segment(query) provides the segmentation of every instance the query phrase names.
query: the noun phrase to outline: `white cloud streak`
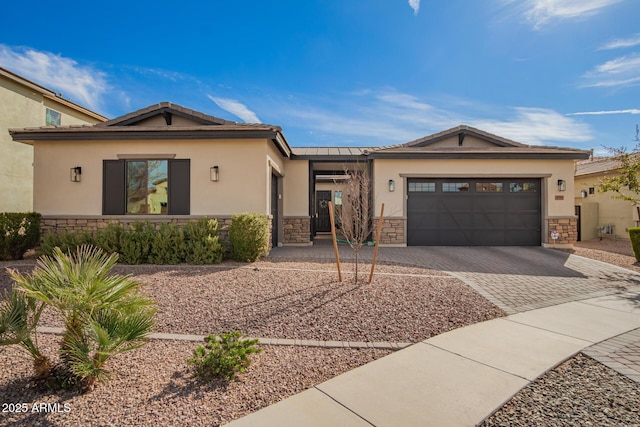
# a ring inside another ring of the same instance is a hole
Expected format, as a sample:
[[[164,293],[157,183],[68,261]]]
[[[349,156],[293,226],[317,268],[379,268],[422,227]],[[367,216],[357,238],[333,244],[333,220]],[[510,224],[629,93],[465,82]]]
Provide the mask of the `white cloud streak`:
[[[299,105],[294,109],[286,109],[278,114],[295,125],[326,134],[338,136],[338,145],[349,144],[350,137],[367,145],[403,143],[462,124],[466,124],[524,143],[534,145],[560,145],[568,143],[573,144],[593,140],[593,131],[588,125],[550,109],[518,107],[509,111],[505,114],[504,110],[496,112],[494,116],[507,117],[503,119],[478,118],[475,113],[461,114],[459,106],[452,110],[421,101],[418,97],[409,94],[396,92],[387,88],[382,91],[368,91],[366,95],[355,96],[354,100],[341,100],[345,104],[340,110],[336,108]],[[466,111],[486,111],[486,109],[477,109],[471,104]],[[317,145],[316,141],[300,141],[305,145]]]
[[[18,49],[0,44],[0,65],[12,71],[55,91],[62,93],[64,97],[95,110],[101,106],[101,99],[109,88],[106,74],[91,67],[80,65],[74,60],[56,54],[30,49]]]
[[[626,114],[630,114],[635,115],[640,114],[640,109],[625,109],[621,110],[605,110],[599,111],[581,112],[571,113],[565,114],[568,116],[593,115],[609,115]]]
[[[570,143],[589,141],[593,139],[593,134],[591,129],[588,125],[569,118],[551,109],[515,107],[516,116],[509,120],[472,120],[470,124],[483,130],[520,142],[533,145],[543,145],[551,142]]]
[[[250,110],[247,106],[236,100],[227,98],[216,97],[209,95],[206,96],[222,109],[238,117],[246,123],[261,123],[261,121],[254,112]]]
[[[408,0],[408,2],[409,6],[413,9],[414,13],[414,15],[417,15],[419,11],[420,7],[420,0]]]
[[[582,87],[621,87],[636,86],[640,84],[640,53],[634,53],[632,54],[616,58],[599,65],[592,70],[586,73],[583,77],[585,81]]]
[[[627,38],[614,40],[600,47],[598,50],[610,50],[614,49],[634,47],[635,46],[640,45],[640,33],[636,33],[634,36]]]
[[[556,20],[577,19],[592,16],[601,12],[605,8],[625,0],[523,0],[519,1],[513,0],[503,0],[504,3],[513,7],[517,13],[522,13],[527,21],[536,29],[540,29],[549,23]]]

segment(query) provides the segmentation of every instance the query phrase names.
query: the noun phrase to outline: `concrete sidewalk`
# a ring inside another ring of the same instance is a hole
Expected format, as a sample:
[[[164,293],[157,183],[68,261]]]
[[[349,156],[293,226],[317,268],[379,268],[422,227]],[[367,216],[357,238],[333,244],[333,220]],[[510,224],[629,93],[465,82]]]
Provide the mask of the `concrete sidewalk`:
[[[623,295],[613,295],[577,301],[529,311],[473,325],[436,336],[334,378],[317,386],[233,422],[228,426],[404,426],[419,425],[474,426],[500,407],[523,387],[547,371],[585,348],[640,327],[639,291]]]

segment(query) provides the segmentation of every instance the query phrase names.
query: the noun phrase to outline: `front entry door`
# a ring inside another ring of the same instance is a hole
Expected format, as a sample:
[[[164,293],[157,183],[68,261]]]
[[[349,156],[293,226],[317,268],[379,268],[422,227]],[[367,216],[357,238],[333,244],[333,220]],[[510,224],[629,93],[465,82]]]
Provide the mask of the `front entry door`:
[[[329,207],[328,203],[331,199],[332,191],[316,191],[316,207],[315,230],[317,232],[327,232],[331,231],[330,217],[329,212]]]

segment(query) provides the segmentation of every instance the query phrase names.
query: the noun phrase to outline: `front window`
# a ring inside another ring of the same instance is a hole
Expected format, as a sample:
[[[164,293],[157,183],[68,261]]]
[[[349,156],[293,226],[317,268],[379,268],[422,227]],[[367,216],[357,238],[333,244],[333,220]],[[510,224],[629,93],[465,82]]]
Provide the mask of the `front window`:
[[[167,214],[168,194],[168,160],[132,160],[126,162],[127,181],[126,206],[126,213],[131,214]]]

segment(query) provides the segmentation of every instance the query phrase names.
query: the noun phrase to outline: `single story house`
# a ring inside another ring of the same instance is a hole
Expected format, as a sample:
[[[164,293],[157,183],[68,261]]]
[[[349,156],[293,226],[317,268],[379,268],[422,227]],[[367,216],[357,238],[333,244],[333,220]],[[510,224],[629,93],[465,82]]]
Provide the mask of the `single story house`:
[[[34,210],[42,214],[45,229],[97,229],[112,221],[127,223],[136,220],[183,222],[201,216],[216,217],[225,225],[233,213],[252,211],[267,214],[271,219],[271,245],[310,245],[319,234],[330,231],[327,200],[339,204],[343,195],[340,182],[355,168],[368,174],[371,184],[370,200],[377,213],[381,204],[386,205],[380,245],[569,245],[577,239],[577,219],[574,212],[573,181],[576,160],[588,159],[590,152],[576,149],[526,145],[467,126],[460,126],[404,144],[382,147],[291,147],[279,126],[231,122],[165,102],[92,126],[78,126],[11,129],[12,139],[35,147]]]
[[[615,194],[610,192],[604,193],[598,192],[598,182],[606,176],[618,173],[619,163],[613,158],[593,158],[587,160],[579,161],[576,166],[574,194],[575,198],[575,207],[579,230],[578,241],[584,241],[602,237],[611,237],[628,239],[627,228],[638,226],[639,222],[638,207],[628,201],[611,198]]]

